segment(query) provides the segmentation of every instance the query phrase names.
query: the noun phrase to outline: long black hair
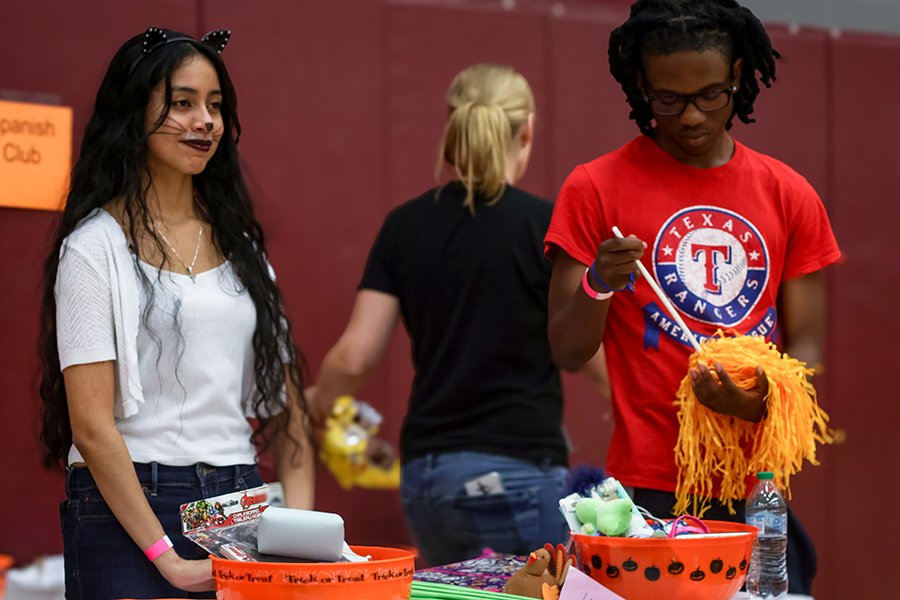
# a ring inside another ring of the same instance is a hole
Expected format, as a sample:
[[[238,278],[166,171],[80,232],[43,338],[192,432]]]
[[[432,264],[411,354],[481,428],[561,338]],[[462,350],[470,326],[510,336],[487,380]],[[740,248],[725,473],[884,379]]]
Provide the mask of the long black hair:
[[[643,134],[653,137],[654,130],[651,122],[654,116],[638,85],[638,74],[643,72],[642,61],[646,56],[663,55],[684,51],[720,50],[731,64],[740,57],[744,61],[738,89],[735,93],[733,112],[725,128],[730,129],[735,114],[743,123],[755,122],[751,117],[760,88],[755,75],[769,88],[775,79],[775,60],[782,57],[773,48],[767,32],[753,13],[733,0],[639,0],[632,5],[629,19],[610,34],[608,54],[611,73],[620,84],[631,107],[630,118],[636,121]]]
[[[91,211],[121,197],[133,260],[149,299],[142,318],[145,326],[154,291],[153,283],[138,265],[141,255],[140,238],[151,239],[166,265],[167,255],[152,223],[147,202],[146,168],[148,153],[147,111],[152,90],[163,81],[165,85],[166,105],[156,127],[165,122],[172,97],[172,74],[185,62],[200,55],[209,61],[217,72],[222,93],[221,111],[224,128],[218,147],[202,173],[193,176],[197,206],[210,225],[215,242],[254,301],[257,321],[253,337],[255,390],[252,406],[258,421],[252,436],[265,447],[273,431],[286,431],[286,418],[268,418],[288,408],[281,394],[288,377],[298,393],[299,410],[309,415],[303,392],[305,358],[292,342],[290,321],[285,316],[281,292],[269,274],[265,239],[240,170],[237,146],[241,130],[237,114],[237,99],[233,84],[216,50],[181,33],[164,30],[168,36],[190,38],[160,46],[142,55],[143,34],[130,38],[115,54],[98,91],[92,115],[86,127],[79,156],[71,175],[70,189],[50,253],[45,262],[40,345],[43,368],[40,392],[43,401],[41,438],[46,448],[45,465],[51,467],[64,461],[73,442],[66,394],[58,353],[54,289],[63,241]],[[293,439],[299,452],[300,440]]]

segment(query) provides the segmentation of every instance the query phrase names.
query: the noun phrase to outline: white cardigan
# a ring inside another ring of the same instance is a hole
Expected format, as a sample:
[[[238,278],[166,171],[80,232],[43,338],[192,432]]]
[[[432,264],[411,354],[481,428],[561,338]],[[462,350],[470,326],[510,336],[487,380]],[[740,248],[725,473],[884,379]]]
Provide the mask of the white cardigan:
[[[55,288],[57,303],[57,328],[59,339],[60,368],[64,369],[71,365],[116,360],[118,380],[114,413],[116,417],[125,418],[135,415],[144,401],[143,390],[140,378],[136,343],[140,316],[139,278],[125,237],[118,222],[104,210],[97,208],[88,215],[64,241],[60,253],[60,266]],[[86,300],[105,307],[111,300],[114,337],[110,338],[108,323],[96,323],[94,315],[103,314],[102,310],[85,310],[85,306],[71,306],[66,303]],[[87,294],[69,294],[66,286],[87,286]]]

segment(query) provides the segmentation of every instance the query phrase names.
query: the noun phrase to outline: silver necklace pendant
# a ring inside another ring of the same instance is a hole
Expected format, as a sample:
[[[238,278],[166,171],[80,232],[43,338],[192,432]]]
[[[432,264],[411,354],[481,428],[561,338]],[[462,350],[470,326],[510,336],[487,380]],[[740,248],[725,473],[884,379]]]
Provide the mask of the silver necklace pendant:
[[[178,260],[187,271],[192,283],[196,284],[196,275],[193,271],[193,268],[196,262],[201,243],[203,230],[202,223],[199,229],[198,240],[193,259],[190,265],[187,265],[166,237],[154,222],[154,227]]]

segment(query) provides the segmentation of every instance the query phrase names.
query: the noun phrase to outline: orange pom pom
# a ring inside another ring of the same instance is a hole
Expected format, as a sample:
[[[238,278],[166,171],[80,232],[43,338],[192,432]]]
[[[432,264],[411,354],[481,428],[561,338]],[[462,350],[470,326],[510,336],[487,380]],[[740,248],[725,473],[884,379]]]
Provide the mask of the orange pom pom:
[[[676,395],[680,430],[675,452],[675,462],[678,469],[675,514],[691,513],[700,517],[708,508],[715,481],[719,483],[719,499],[726,503],[730,513],[735,514],[732,502],[746,497],[745,478],[760,471],[771,471],[776,474],[776,482],[790,499],[790,476],[800,471],[804,459],[817,466],[816,443],[833,443],[833,433],[827,426],[829,416],[817,405],[815,389],[808,379],[813,372],[806,364],[779,352],[773,344],[759,337],[744,336],[726,337],[721,330],[702,344],[702,353],[693,353],[689,361],[689,371],[695,369],[701,361],[711,365],[719,362],[738,387],[748,390],[755,385],[755,368],[760,365],[768,378],[767,415],[757,424],[714,412],[699,403],[694,394],[689,373],[684,378]]]

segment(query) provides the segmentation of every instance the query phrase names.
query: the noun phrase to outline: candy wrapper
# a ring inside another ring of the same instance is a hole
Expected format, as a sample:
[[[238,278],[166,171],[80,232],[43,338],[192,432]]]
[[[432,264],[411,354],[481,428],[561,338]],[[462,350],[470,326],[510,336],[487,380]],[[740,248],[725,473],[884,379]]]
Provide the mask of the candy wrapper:
[[[304,563],[313,561],[283,556],[277,556],[261,553],[258,549],[259,518],[268,507],[283,507],[283,490],[280,483],[276,482],[268,485],[183,504],[180,510],[183,534],[211,554],[221,558],[246,562]],[[342,555],[338,562],[365,562],[370,558],[355,554],[344,541]]]
[[[181,506],[181,518],[183,534],[210,553],[221,558],[250,562],[265,561],[264,556],[257,551],[257,518],[271,505],[282,504],[283,492],[279,482],[244,491],[231,493],[188,503]]]

